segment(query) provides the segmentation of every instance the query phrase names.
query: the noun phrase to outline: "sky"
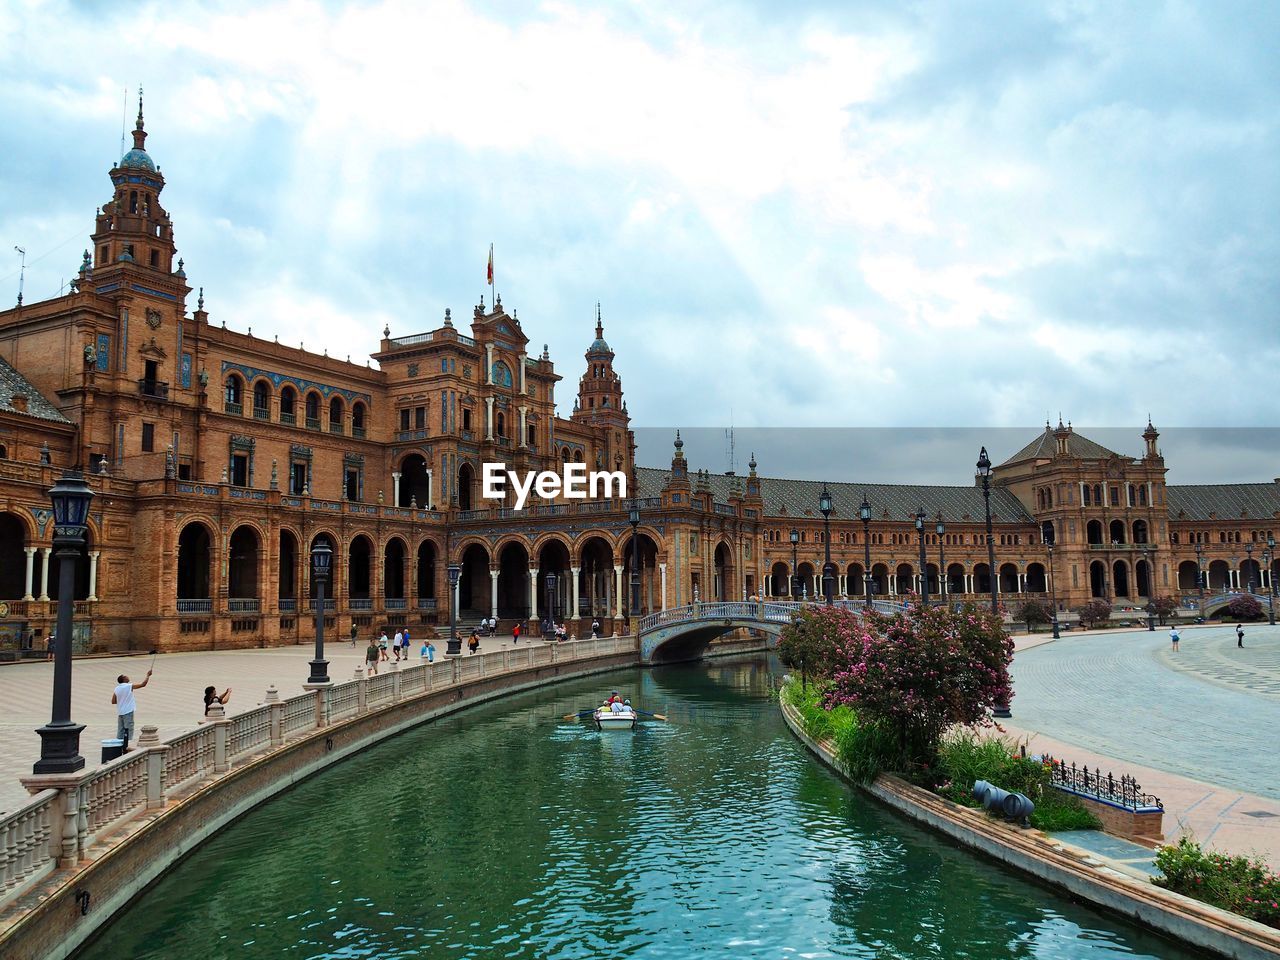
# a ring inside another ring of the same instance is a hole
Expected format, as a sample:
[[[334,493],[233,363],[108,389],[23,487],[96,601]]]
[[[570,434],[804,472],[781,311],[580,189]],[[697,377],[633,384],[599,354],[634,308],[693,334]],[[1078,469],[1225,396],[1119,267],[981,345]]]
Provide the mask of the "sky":
[[[1280,241],[1280,5],[1239,3],[789,2],[518,3],[502,0],[114,4],[12,0],[0,6],[0,242],[0,291],[18,288],[16,244],[27,248],[26,301],[54,296],[77,266],[120,149],[122,110],[130,128],[143,84],[149,151],[168,179],[163,197],[191,285],[203,288],[212,321],[364,362],[388,326],[396,337],[439,327],[446,307],[465,318],[483,294],[489,244],[504,305],[564,374],[561,415],[590,339],[598,300],[646,463],[668,463],[673,428],[705,429],[706,466],[724,469],[723,428],[755,432],[772,474],[915,480],[932,470],[970,482],[973,439],[1016,427],[991,453],[1006,457],[1059,414],[1093,430],[1121,429],[1130,454],[1149,413],[1164,432],[1173,481],[1269,479],[1280,474],[1273,432],[1232,429],[1276,426]],[[858,429],[881,439],[854,463],[798,429]]]

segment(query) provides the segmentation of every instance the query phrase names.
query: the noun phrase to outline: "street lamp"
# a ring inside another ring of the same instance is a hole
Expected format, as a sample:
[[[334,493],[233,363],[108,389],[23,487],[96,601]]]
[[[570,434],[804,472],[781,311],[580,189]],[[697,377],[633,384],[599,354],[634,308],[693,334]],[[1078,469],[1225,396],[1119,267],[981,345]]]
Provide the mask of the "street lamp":
[[[944,545],[945,526],[942,514],[940,510],[936,515],[935,531],[938,539],[939,557],[940,597],[945,607],[947,594],[947,586],[945,560]]]
[[[462,570],[461,566],[456,563],[451,563],[446,566],[450,589],[450,632],[446,650],[446,655],[461,655],[460,642],[457,635],[456,624],[456,617],[458,601],[458,586]]]
[[[311,552],[312,576],[316,588],[315,609],[315,655],[310,664],[311,670],[307,684],[326,684],[331,682],[327,672],[328,662],[324,658],[325,596],[325,587],[329,577],[333,552],[328,540],[321,537],[314,541]]]
[[[992,465],[984,445],[980,451],[980,456],[976,464],[978,473],[982,480],[989,573],[989,581],[992,613],[998,617],[999,613],[997,593],[997,584],[990,503],[990,480],[992,469]]]
[[[72,644],[76,566],[85,538],[89,506],[94,494],[78,470],[68,469],[49,492],[54,514],[53,542],[60,565],[54,651],[54,674],[51,721],[35,731],[41,738],[41,757],[33,766],[34,774],[67,774],[83,769],[86,760],[79,754],[79,736],[84,727],[71,721]]]
[[[640,616],[640,586],[638,528],[640,521],[640,512],[637,501],[632,500],[629,510],[629,520],[632,530],[632,565],[630,581],[631,593],[631,616]]]
[[[915,523],[919,539],[920,578],[922,604],[927,607],[929,603],[929,599],[927,575],[927,561],[925,539],[925,528],[926,514],[922,505],[918,507],[915,517]]]
[[[1274,626],[1276,622],[1275,615],[1275,608],[1277,595],[1275,579],[1275,571],[1273,567],[1276,541],[1274,535],[1268,535],[1267,540],[1266,563],[1267,567],[1270,596],[1269,611],[1269,623]]]
[[[863,500],[859,508],[859,515],[864,528],[864,604],[869,609],[872,604],[872,588],[871,561],[869,533],[869,524],[871,516],[871,506],[864,492]]]
[[[1195,552],[1197,556],[1197,577],[1198,599],[1200,618],[1203,621],[1205,612],[1204,597],[1205,578],[1203,564],[1203,544],[1198,542],[1195,546]]]
[[[835,580],[831,558],[829,517],[832,511],[832,498],[824,483],[824,486],[820,495],[819,506],[824,519],[824,535],[825,557],[823,571],[823,589],[826,606],[832,606],[834,599],[834,584]]]
[[[557,622],[556,612],[556,603],[557,599],[556,588],[559,579],[555,573],[548,573],[545,578],[547,596],[548,624],[554,637],[555,626]]]
[[[1248,572],[1248,592],[1252,595],[1255,591],[1256,582],[1254,578],[1254,567],[1252,561],[1252,555],[1254,547],[1252,543],[1246,545]]]
[[[792,528],[789,536],[792,547],[793,562],[791,569],[791,588],[790,593],[792,600],[797,596],[797,592],[795,588],[799,585],[799,579],[797,569],[798,558],[797,555],[797,547],[799,540],[799,533],[796,528]]]

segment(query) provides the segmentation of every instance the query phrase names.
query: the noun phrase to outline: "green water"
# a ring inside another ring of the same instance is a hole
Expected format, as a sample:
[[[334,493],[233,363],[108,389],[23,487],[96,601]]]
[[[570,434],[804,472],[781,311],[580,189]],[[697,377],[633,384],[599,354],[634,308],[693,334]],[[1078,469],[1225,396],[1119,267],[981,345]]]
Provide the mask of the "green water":
[[[171,871],[83,951],[84,960],[135,958],[539,958],[830,957],[925,958],[1193,956],[1136,929],[1016,878],[893,816],[834,778],[806,754],[782,724],[770,692],[774,676],[765,660],[740,660],[650,671],[626,671],[502,700],[411,731],[313,778],[242,819]],[[589,704],[613,687],[671,719],[630,732],[601,733],[557,718]]]

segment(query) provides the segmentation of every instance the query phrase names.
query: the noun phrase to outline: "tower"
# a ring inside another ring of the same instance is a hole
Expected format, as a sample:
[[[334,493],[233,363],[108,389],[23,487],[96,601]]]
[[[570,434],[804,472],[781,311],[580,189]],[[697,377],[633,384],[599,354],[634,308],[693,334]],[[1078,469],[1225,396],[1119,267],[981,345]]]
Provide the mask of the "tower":
[[[600,305],[597,303],[595,338],[586,352],[587,370],[580,379],[579,390],[571,417],[573,421],[593,426],[601,431],[601,452],[599,467],[624,470],[630,473],[633,465],[633,441],[620,378],[613,368],[614,353],[604,339]]]

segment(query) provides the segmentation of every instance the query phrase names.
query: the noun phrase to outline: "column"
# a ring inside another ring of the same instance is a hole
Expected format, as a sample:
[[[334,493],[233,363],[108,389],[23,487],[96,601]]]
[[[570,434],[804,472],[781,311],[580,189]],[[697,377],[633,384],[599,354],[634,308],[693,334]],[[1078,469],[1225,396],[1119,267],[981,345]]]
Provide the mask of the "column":
[[[88,554],[90,563],[89,568],[88,601],[96,601],[99,599],[96,594],[97,576],[98,562],[100,551],[92,551]]]
[[[667,607],[666,574],[667,564],[664,562],[658,564],[660,577],[660,589],[661,609],[665,611]]]
[[[36,548],[32,547],[25,547],[24,551],[26,555],[25,578],[25,591],[23,601],[30,601],[34,600],[33,592],[34,556],[36,552]]]
[[[529,569],[530,589],[530,619],[536,622],[540,620],[539,613],[537,583],[537,579],[539,568],[531,566]]]
[[[494,437],[493,431],[494,425],[494,418],[493,414],[494,400],[493,396],[485,399],[486,407],[486,418],[485,435],[487,440],[492,440]]]
[[[580,567],[571,566],[571,611],[570,618],[575,618],[579,616],[579,581]]]
[[[1024,573],[1017,573],[1018,585],[1018,593],[1026,593],[1026,577]]]
[[[519,375],[519,390],[522,395],[527,394],[526,377],[526,354],[522,352],[518,355]]]
[[[400,482],[402,474],[398,471],[393,471],[391,475],[393,482],[393,490],[392,505],[399,507],[400,491]]]
[[[616,599],[616,617],[620,619],[624,616],[624,610],[622,584],[623,566],[614,564],[614,595]]]
[[[896,589],[897,583],[896,579],[897,577],[896,573],[887,574],[888,586],[888,591],[889,595],[896,595],[897,591]]]
[[[41,562],[41,588],[40,595],[38,599],[42,601],[49,601],[48,589],[49,559],[51,552],[51,548],[50,547],[40,548],[42,557]]]
[[[490,568],[491,586],[490,595],[490,612],[489,616],[493,619],[497,619],[498,593],[498,586],[499,570],[495,568]]]
[[[493,359],[493,344],[490,342],[485,344],[486,358],[486,365],[485,370],[484,383],[489,384],[493,383],[492,377]]]
[[[527,435],[526,424],[526,420],[528,407],[522,404],[519,408],[520,419],[519,420],[519,431],[518,446],[522,447],[526,446]],[[522,382],[523,380],[523,365],[522,367]]]

